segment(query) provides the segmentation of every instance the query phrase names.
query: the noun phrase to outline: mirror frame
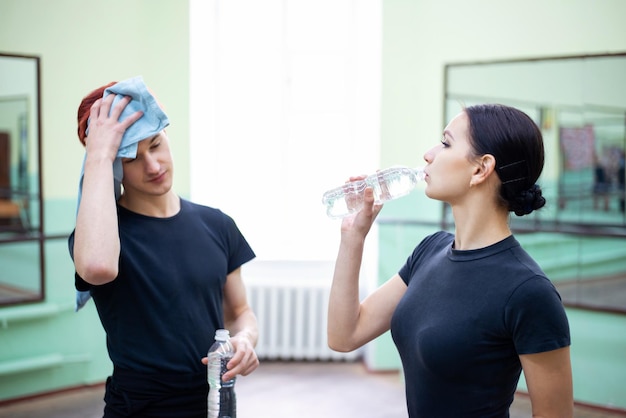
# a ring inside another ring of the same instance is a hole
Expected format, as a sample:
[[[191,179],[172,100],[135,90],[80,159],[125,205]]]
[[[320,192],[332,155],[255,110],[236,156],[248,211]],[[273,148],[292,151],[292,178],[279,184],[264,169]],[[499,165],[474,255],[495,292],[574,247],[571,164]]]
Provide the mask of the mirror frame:
[[[599,223],[574,222],[555,218],[556,219],[541,218],[536,214],[529,217],[511,219],[511,226],[514,231],[523,232],[536,232],[534,231],[572,234],[582,234],[598,236],[626,237],[626,214],[620,224],[611,223],[607,224]],[[444,65],[443,96],[443,107],[442,111],[444,126],[448,117],[448,101],[455,99],[449,94],[450,80],[451,69],[463,67],[476,67],[494,65],[505,65],[518,63],[523,64],[541,62],[555,62],[571,60],[580,60],[600,58],[626,57],[626,52],[617,52],[613,53],[589,54],[583,55],[561,56],[509,59],[502,59],[483,61],[474,61],[450,63]],[[447,205],[443,204],[441,215],[441,226],[445,228],[453,226],[452,216]]]
[[[13,305],[40,302],[44,300],[46,295],[45,288],[45,263],[44,248],[45,244],[44,225],[44,209],[42,163],[43,158],[42,153],[42,141],[41,126],[42,122],[41,101],[41,57],[33,55],[17,54],[0,52],[0,58],[15,58],[32,60],[35,67],[35,77],[34,79],[36,96],[32,108],[37,113],[31,120],[35,120],[36,126],[32,130],[37,150],[36,162],[38,171],[36,176],[38,183],[38,190],[37,197],[32,201],[37,201],[39,206],[38,215],[38,224],[36,228],[19,233],[13,233],[9,236],[4,236],[0,232],[0,245],[23,242],[37,242],[38,254],[37,258],[39,265],[39,291],[37,295],[30,296],[16,296],[5,302],[0,302],[0,308]]]

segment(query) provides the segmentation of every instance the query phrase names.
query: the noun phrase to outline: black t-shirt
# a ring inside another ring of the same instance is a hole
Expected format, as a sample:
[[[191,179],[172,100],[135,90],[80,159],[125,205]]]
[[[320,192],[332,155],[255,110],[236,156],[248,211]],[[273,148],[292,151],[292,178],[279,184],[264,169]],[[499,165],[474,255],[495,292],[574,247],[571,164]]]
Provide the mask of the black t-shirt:
[[[181,199],[180,213],[168,218],[157,218],[140,215],[118,206],[118,213],[121,250],[118,277],[112,282],[99,286],[91,286],[76,275],[76,289],[90,290],[107,337],[107,346],[113,365],[122,369],[148,373],[184,374],[205,373],[206,366],[201,365],[200,359],[205,356],[214,339],[215,330],[224,326],[222,310],[223,290],[227,275],[256,256],[232,219],[217,209],[206,207]],[[69,240],[70,251],[73,255],[73,233]]]
[[[446,232],[439,232],[424,239],[416,248],[399,273],[408,287],[393,316],[391,324],[392,336],[401,357],[405,375],[407,403],[410,417],[507,417],[521,371],[519,355],[549,351],[570,345],[569,326],[560,297],[541,269],[512,236],[483,249],[463,251],[453,249],[454,236]]]

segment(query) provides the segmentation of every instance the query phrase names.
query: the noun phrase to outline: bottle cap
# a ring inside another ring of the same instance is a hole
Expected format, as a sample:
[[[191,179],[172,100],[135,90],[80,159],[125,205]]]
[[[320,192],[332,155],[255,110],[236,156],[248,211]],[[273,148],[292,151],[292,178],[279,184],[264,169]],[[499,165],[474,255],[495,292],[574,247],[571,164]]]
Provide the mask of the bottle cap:
[[[225,341],[229,339],[229,331],[225,329],[217,329],[215,335],[215,340],[221,341]]]

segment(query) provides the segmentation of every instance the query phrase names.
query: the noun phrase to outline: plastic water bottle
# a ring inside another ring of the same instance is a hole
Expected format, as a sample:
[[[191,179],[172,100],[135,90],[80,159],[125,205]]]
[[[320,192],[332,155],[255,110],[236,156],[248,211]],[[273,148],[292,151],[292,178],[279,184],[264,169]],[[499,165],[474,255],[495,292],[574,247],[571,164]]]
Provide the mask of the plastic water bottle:
[[[420,180],[423,180],[425,175],[423,167],[413,168],[401,166],[394,166],[377,172],[368,176],[364,180],[360,180],[346,183],[343,185],[325,192],[322,199],[322,203],[326,206],[327,215],[332,218],[341,218],[359,211],[363,207],[364,199],[364,191],[367,186],[372,187],[376,204],[380,204],[406,195],[412,191]]]
[[[229,331],[224,329],[217,329],[215,336],[215,341],[208,351],[208,381],[209,385],[208,404],[208,418],[236,418],[236,411],[235,378],[225,382],[221,380],[223,375],[227,370],[227,365],[234,355],[234,349],[230,341]]]

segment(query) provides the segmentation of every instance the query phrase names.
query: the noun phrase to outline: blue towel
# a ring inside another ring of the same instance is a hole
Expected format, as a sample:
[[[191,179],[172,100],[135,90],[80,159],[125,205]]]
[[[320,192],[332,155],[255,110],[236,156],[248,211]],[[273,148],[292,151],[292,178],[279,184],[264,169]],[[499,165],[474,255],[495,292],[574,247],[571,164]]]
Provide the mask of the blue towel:
[[[139,110],[143,111],[143,116],[127,129],[121,141],[116,158],[113,163],[114,181],[114,190],[116,201],[121,195],[121,184],[123,177],[122,158],[135,158],[138,144],[141,140],[155,136],[169,125],[169,120],[154,97],[149,91],[140,75],[115,84],[104,91],[103,98],[111,94],[117,94],[113,102],[112,107],[121,100],[123,96],[130,96],[132,99],[122,113],[119,119],[123,120],[130,115]],[[87,303],[91,296],[89,291],[76,291],[76,312]],[[77,212],[81,201],[86,153],[81,170],[79,185]],[[89,133],[89,120],[86,133]]]

